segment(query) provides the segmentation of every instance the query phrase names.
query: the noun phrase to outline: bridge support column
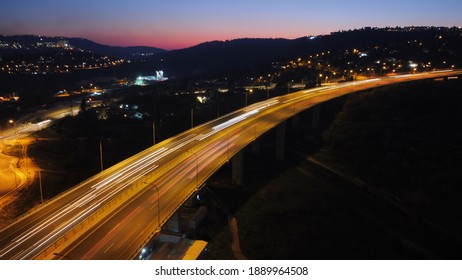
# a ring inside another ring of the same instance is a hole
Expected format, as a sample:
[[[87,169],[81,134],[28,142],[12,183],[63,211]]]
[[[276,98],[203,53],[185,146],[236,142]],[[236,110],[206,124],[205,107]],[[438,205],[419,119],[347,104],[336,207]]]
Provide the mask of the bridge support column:
[[[261,144],[259,139],[255,139],[251,144],[251,148],[252,154],[256,155],[260,155],[261,151]]]
[[[285,140],[286,121],[283,122],[276,126],[277,131],[276,146],[276,151],[275,155],[276,159],[280,160],[284,160]]]
[[[166,229],[167,230],[173,232],[180,232],[181,228],[180,223],[180,214],[181,208],[175,212],[167,222],[165,227]]]
[[[319,104],[312,107],[313,112],[312,119],[312,128],[317,128],[319,126],[320,120],[320,116],[321,104]]]
[[[295,115],[292,118],[292,128],[293,126],[295,128],[299,126],[300,118],[300,113]]]
[[[232,183],[239,186],[242,185],[243,181],[244,163],[244,151],[242,150],[233,156],[232,161]]]

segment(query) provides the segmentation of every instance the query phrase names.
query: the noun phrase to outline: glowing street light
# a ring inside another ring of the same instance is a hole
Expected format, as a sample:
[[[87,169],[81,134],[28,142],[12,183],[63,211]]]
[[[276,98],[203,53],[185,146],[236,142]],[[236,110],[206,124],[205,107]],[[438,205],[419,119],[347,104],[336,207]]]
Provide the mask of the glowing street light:
[[[41,175],[41,171],[40,169],[38,170],[39,180],[40,193],[41,201],[42,206],[43,204],[43,198],[42,183]]]
[[[100,163],[101,173],[104,169],[103,164],[103,150],[102,143],[102,139],[101,139],[99,144],[100,156]]]

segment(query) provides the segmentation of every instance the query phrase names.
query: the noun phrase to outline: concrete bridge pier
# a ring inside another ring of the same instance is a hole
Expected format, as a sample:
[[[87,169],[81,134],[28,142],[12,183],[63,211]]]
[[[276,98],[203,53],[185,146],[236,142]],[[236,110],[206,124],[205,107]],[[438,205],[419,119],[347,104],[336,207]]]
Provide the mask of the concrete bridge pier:
[[[177,233],[181,231],[180,218],[180,210],[179,210],[175,212],[167,222],[165,226],[165,229],[172,232],[177,232]]]
[[[300,113],[295,115],[292,118],[292,127],[297,128],[295,127],[299,127],[300,119]]]
[[[259,139],[255,139],[251,144],[251,151],[253,155],[260,155],[261,153],[261,143]]]
[[[232,161],[232,183],[239,186],[242,185],[243,181],[244,165],[244,150],[240,150],[238,153],[233,156]]]
[[[320,118],[321,104],[319,104],[312,107],[312,128],[316,128],[318,127],[320,122]]]
[[[284,160],[285,142],[285,141],[286,121],[283,122],[277,125],[276,129],[277,134],[276,139],[276,149],[275,156],[277,160]]]

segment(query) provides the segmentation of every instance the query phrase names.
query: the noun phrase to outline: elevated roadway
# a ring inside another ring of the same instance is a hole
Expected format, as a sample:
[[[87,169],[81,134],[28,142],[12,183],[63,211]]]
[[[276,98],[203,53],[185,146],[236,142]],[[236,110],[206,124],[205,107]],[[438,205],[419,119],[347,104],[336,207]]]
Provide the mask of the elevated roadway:
[[[0,259],[135,259],[142,247],[189,197],[219,168],[238,152],[261,135],[287,119],[315,105],[346,94],[363,90],[397,83],[459,75],[462,71],[456,71],[442,71],[386,77],[331,85],[297,92],[256,103],[184,132],[155,145],[119,163],[79,184],[51,200],[41,207],[24,216],[0,232]]]

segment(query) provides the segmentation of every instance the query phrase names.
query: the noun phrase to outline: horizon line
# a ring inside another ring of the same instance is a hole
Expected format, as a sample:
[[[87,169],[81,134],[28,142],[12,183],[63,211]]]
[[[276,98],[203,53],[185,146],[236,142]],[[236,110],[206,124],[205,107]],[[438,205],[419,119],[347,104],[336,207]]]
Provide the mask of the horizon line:
[[[214,42],[223,42],[239,40],[247,39],[278,40],[276,39],[289,40],[296,40],[302,38],[326,36],[332,35],[333,33],[344,32],[348,32],[358,30],[362,30],[367,28],[378,29],[397,28],[401,29],[410,28],[448,28],[446,29],[457,28],[462,29],[462,26],[438,26],[413,25],[409,26],[388,26],[384,27],[372,26],[366,26],[358,28],[343,30],[332,31],[328,34],[306,35],[294,38],[276,37],[239,37],[228,39],[219,39],[201,42],[196,44],[185,47],[179,48],[161,48],[156,46],[142,45],[116,45],[104,43],[101,43],[88,37],[69,36],[57,35],[51,35],[29,34],[14,34],[8,35],[0,34],[0,36],[6,37],[21,36],[33,36],[38,37],[57,38],[78,39],[87,40],[95,43],[101,45],[112,47],[128,48],[145,47],[150,48],[154,48],[166,51],[172,51],[186,49],[194,47],[203,44]]]

